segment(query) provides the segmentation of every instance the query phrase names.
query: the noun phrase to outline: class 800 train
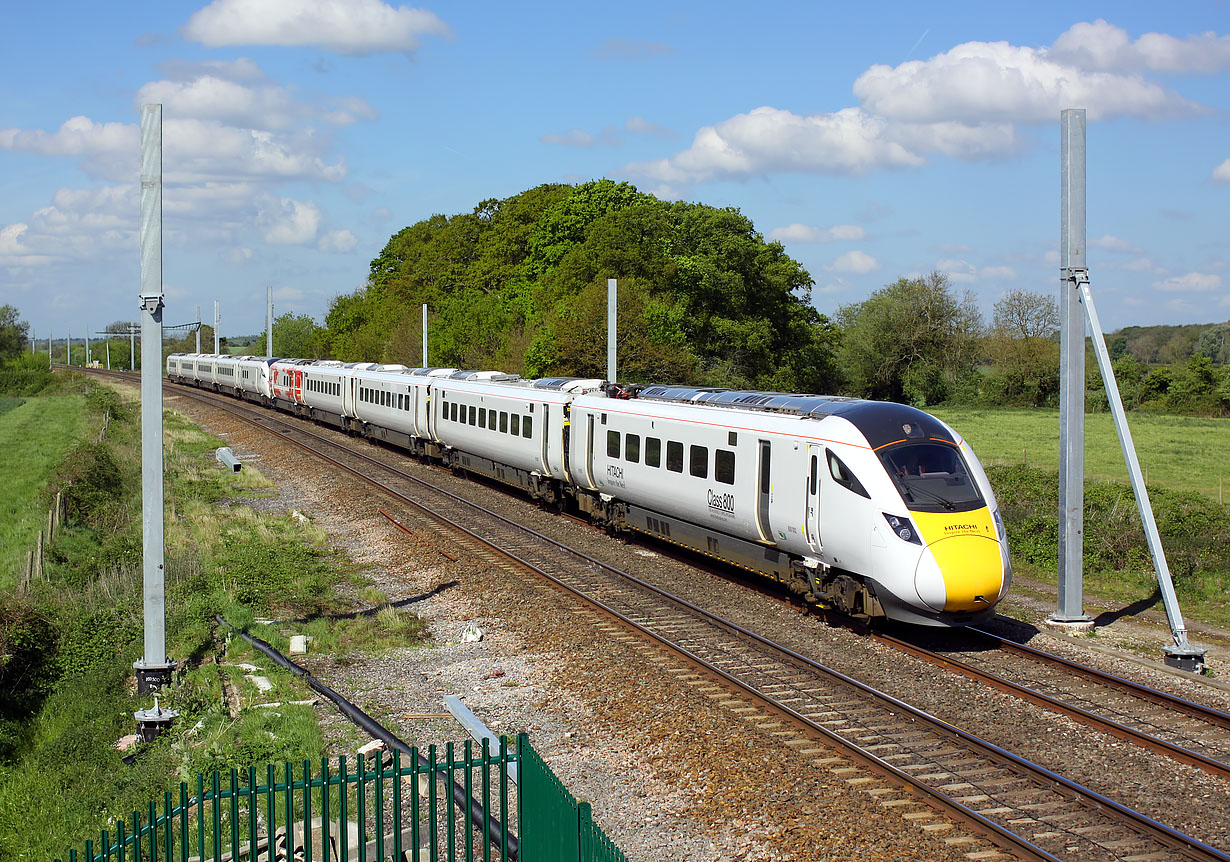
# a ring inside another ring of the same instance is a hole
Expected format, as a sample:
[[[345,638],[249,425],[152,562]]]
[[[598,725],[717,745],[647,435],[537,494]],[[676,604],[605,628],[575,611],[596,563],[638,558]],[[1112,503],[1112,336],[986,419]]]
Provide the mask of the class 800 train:
[[[986,620],[1010,588],[1011,570],[1002,517],[984,470],[967,443],[948,425],[921,410],[900,404],[847,398],[676,386],[627,386],[594,379],[526,379],[498,372],[314,360],[173,353],[166,362],[170,380],[218,391],[402,448],[413,455],[518,488],[544,505],[579,513],[612,533],[638,532],[776,580],[808,600],[860,619],[884,618],[921,625],[962,626]]]

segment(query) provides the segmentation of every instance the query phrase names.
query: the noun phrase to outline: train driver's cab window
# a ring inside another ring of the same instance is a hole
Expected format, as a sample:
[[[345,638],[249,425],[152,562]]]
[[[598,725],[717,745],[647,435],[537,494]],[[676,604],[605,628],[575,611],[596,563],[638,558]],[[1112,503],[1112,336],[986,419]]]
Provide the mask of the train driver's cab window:
[[[646,466],[655,467],[659,467],[661,462],[661,442],[659,438],[647,437],[645,440],[645,462]]]
[[[682,473],[683,469],[683,444],[675,441],[668,441],[667,446],[666,465],[668,470],[675,472]]]
[[[715,452],[715,464],[714,471],[715,479],[721,483],[734,485],[735,479],[735,453],[728,450],[717,449]]]
[[[924,511],[968,511],[983,505],[981,493],[969,473],[958,449],[954,446],[941,443],[908,443],[882,453],[881,461],[910,509]]]
[[[693,445],[690,447],[689,470],[691,475],[700,478],[706,478],[708,474],[708,452],[707,447]]]
[[[620,436],[619,432],[612,430],[608,430],[607,435],[607,456],[614,459],[618,459],[620,455]]]

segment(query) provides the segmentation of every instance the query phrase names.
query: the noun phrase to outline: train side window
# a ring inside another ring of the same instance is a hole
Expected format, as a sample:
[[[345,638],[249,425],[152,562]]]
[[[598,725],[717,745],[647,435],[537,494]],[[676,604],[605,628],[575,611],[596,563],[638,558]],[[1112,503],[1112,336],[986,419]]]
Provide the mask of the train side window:
[[[450,417],[452,421],[456,422],[458,418],[458,406],[456,402],[454,402],[449,405],[450,409]]]
[[[646,466],[655,467],[659,467],[661,462],[661,442],[659,438],[647,437],[645,441],[645,462]]]
[[[666,466],[669,471],[681,473],[683,470],[683,444],[675,441],[667,441],[667,447]]]
[[[532,435],[532,421],[533,417],[530,415],[525,415],[522,420],[522,436],[529,439]]]
[[[833,452],[828,451],[828,460],[830,473],[835,481],[840,485],[861,496],[870,499],[870,495],[846,465]]]
[[[706,478],[708,474],[708,452],[707,447],[692,445],[690,449],[689,467],[691,475],[700,478]]]
[[[607,435],[607,455],[611,458],[618,459],[620,455],[620,436],[619,432],[612,430],[608,430]]]
[[[487,424],[487,408],[479,408],[479,424],[478,422],[480,428],[486,428]]]
[[[625,459],[632,463],[639,463],[640,453],[640,435],[628,433],[625,438]]]
[[[512,413],[510,416],[510,434],[514,436],[519,436],[520,432],[520,414]]]
[[[502,433],[508,433],[508,412],[500,411],[500,424],[499,431]]]
[[[735,453],[728,450],[717,449],[715,453],[715,466],[714,471],[715,479],[721,483],[734,485],[735,479]]]
[[[468,409],[468,424],[472,425],[476,424],[476,407],[471,405]]]

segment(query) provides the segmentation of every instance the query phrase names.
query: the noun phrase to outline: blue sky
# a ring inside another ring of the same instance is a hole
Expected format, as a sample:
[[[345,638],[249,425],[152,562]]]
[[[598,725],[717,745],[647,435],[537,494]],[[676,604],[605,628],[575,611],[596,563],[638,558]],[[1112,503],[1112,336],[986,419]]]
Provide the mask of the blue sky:
[[[1070,106],[1088,109],[1088,266],[1104,326],[1230,320],[1230,8],[1225,2],[970,4],[691,3],[389,5],[378,0],[216,0],[212,3],[52,2],[4,5],[0,41],[0,300],[17,306],[40,338],[135,317],[139,287],[139,105],[164,104],[164,272],[168,323],[185,322],[221,303],[223,335],[261,331],[266,285],[273,285],[277,309],[322,317],[332,297],[363,285],[370,263],[396,230],[436,213],[454,214],[540,184],[614,177],[661,196],[737,207],[812,273],[814,305],[827,314],[904,275],[942,269],[986,311],[1008,290],[1055,291],[1058,281],[1059,111]]]

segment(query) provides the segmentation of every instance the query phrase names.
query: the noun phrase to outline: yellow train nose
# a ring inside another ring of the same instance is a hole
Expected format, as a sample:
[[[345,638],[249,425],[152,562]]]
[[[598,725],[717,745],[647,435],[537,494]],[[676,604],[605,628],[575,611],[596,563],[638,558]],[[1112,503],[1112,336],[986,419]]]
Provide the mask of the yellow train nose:
[[[948,612],[985,610],[996,603],[1003,589],[1006,571],[1000,543],[990,512],[985,508],[974,512],[957,514],[911,513],[917,520],[921,538],[926,544],[915,572],[915,585],[920,598],[931,608]]]
[[[980,535],[963,535],[944,538],[928,546],[942,577],[945,589],[944,610],[948,612],[982,610],[988,608],[998,600],[1003,583],[1004,573],[999,541]]]

